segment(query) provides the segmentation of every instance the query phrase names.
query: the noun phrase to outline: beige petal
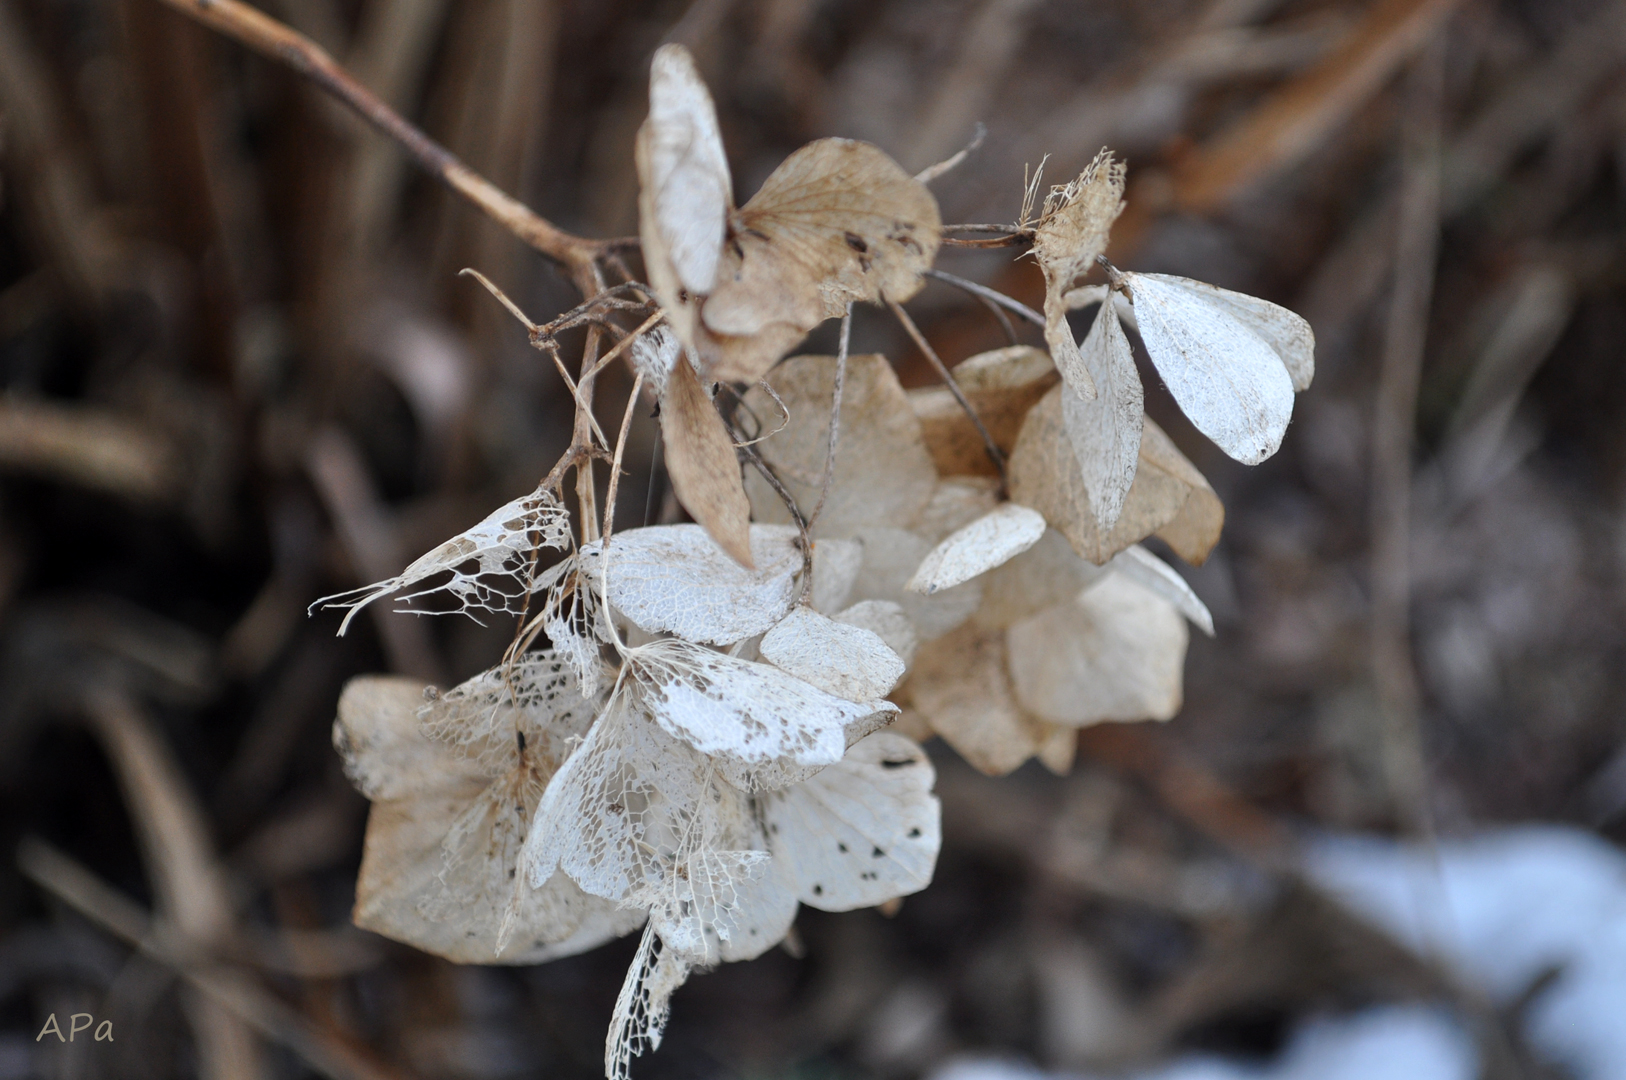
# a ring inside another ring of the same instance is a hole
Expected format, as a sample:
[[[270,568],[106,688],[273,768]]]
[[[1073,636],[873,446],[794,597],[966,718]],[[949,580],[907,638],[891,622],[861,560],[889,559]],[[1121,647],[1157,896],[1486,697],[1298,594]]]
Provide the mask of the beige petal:
[[[923,442],[919,423],[892,369],[883,356],[870,354],[849,356],[844,387],[840,439],[832,485],[815,536],[845,538],[864,525],[905,525],[925,507],[936,489],[937,476]],[[773,467],[804,513],[810,513],[817,502],[825,463],[836,362],[834,357],[802,355],[791,358],[772,371],[767,380],[791,412],[787,426],[757,446],[765,461]],[[789,514],[772,488],[754,470],[746,480],[752,507],[761,521],[790,522]],[[747,392],[744,404],[765,421],[778,415],[778,408],[761,388]]]
[[[762,659],[826,692],[851,701],[870,701],[887,696],[904,675],[904,661],[874,631],[836,621],[804,607],[790,613],[762,638],[759,648]]]
[[[715,285],[732,198],[732,183],[713,102],[687,48],[671,43],[658,49],[652,59],[649,91],[650,113],[640,134],[646,157],[642,186],[650,190],[655,225],[681,286],[692,293],[709,294]]]
[[[901,606],[893,602],[881,600],[864,600],[853,605],[832,616],[838,622],[871,631],[883,640],[902,660],[906,667],[911,664],[918,648],[918,636],[914,625]]]
[[[1038,723],[1026,714],[1016,700],[1007,671],[1005,634],[967,625],[921,647],[905,688],[915,708],[964,759],[988,775],[1002,775],[1013,771],[1039,749],[1045,734]]]
[[[932,547],[932,543],[910,530],[866,526],[854,536],[865,546],[864,562],[853,592],[856,597],[889,601],[899,604],[915,627],[920,641],[927,641],[942,635],[966,620],[975,612],[981,601],[981,582],[972,580],[929,596],[908,591],[905,586]]]
[[[1030,413],[1008,465],[1011,499],[1040,511],[1051,525],[1064,533],[1080,555],[1100,566],[1130,543],[1135,543],[1175,520],[1192,489],[1189,483],[1160,468],[1149,467],[1144,445],[1149,439],[1144,430],[1141,462],[1115,525],[1104,534],[1099,530],[1088,490],[1063,420],[1064,385],[1054,388]]]
[[[1006,630],[1015,695],[1023,706],[1045,721],[1078,727],[1105,721],[1166,720],[1175,715],[1181,704],[1181,676],[1188,636],[1185,622],[1171,604],[1118,574],[1107,574],[1074,601],[1061,603]]]
[[[1122,574],[1170,603],[1208,636],[1215,636],[1211,613],[1185,580],[1171,567],[1137,543],[1116,555],[1109,565],[1113,571]]]
[[[998,447],[1008,455],[1013,447],[1027,413],[1060,378],[1048,354],[1028,346],[1013,346],[969,357],[952,370],[957,383],[975,409]],[[998,477],[997,469],[987,455],[980,433],[946,385],[909,390],[910,401],[921,422],[923,435],[939,473],[944,476],[971,475]]]
[[[862,565],[863,549],[856,541],[830,538],[824,538],[813,542],[812,567],[813,579],[810,598],[811,606],[817,611],[828,613],[847,605],[852,589]]]
[[[1078,555],[1061,533],[1050,527],[1032,547],[991,571],[982,580],[982,602],[975,615],[977,625],[989,630],[1000,630],[1053,606],[1062,598],[1076,595],[1106,572]]]
[[[1124,166],[1103,149],[1077,179],[1065,186],[1051,189],[1035,234],[1033,251],[1046,279],[1045,338],[1060,370],[1082,375],[1073,389],[1086,398],[1093,391],[1066,316],[1067,307],[1065,295],[1077,278],[1094,268],[1097,257],[1105,251],[1111,226],[1123,210]]]
[[[425,702],[423,682],[402,676],[359,676],[348,681],[341,695],[331,739],[341,758],[346,776],[361,794],[373,801],[393,800],[428,791],[461,792],[471,783],[477,793],[490,777],[475,764],[454,754],[452,750],[423,736],[417,714]]]
[[[1164,432],[1149,418],[1145,418],[1141,446],[1140,469],[1160,472],[1187,487],[1188,496],[1174,518],[1156,530],[1155,535],[1169,544],[1178,556],[1191,565],[1201,565],[1220,538],[1225,516],[1223,505],[1203,476],[1180,452]]]
[[[980,576],[1033,546],[1047,529],[1041,513],[1015,503],[1006,503],[955,532],[928,553],[906,586],[912,592],[930,595]]]
[[[808,144],[790,156],[769,177],[757,194],[734,217],[716,287],[701,309],[706,327],[720,336],[753,336],[777,324],[809,330],[825,319],[840,315],[850,301],[905,300],[917,293],[940,242],[940,219],[933,195],[878,148],[853,140],[825,139]],[[754,381],[761,371],[730,375]]]
[[[960,476],[944,479],[937,485],[929,502],[907,527],[929,543],[935,544],[979,518],[995,510],[1000,504],[998,477]]]
[[[1047,770],[1058,776],[1064,776],[1070,774],[1076,756],[1078,737],[1077,729],[1069,726],[1049,724],[1043,721],[1038,721],[1042,729],[1050,732],[1035,756]]]
[[[1233,314],[1233,308],[1187,286],[1187,279],[1151,274],[1127,274],[1140,335],[1151,359],[1178,404],[1193,424],[1231,457],[1246,464],[1256,464],[1275,453],[1285,433],[1294,406],[1294,383],[1278,353]]]
[[[690,364],[676,363],[661,402],[661,420],[668,472],[677,500],[735,561],[748,568],[753,565],[748,532],[751,507],[745,494],[733,443],[723,422]]]
[[[1113,303],[1101,303],[1094,323],[1080,350],[1080,361],[1092,377],[1097,396],[1090,401],[1073,392],[1070,384],[1063,394],[1063,419],[1100,532],[1109,532],[1118,519],[1136,472],[1142,429],[1143,391],[1128,340],[1122,329]]]

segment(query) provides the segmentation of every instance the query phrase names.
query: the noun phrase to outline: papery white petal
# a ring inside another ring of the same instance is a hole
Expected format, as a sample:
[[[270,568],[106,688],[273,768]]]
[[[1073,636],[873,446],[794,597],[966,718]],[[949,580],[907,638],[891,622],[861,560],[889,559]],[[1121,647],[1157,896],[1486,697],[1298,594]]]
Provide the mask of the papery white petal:
[[[868,701],[884,698],[904,675],[905,663],[874,631],[839,622],[804,607],[792,612],[764,636],[758,648],[762,659],[826,692],[851,701]]]
[[[1090,401],[1072,391],[1071,384],[1063,394],[1063,422],[1082,472],[1091,507],[1101,532],[1108,532],[1118,519],[1135,476],[1142,433],[1143,391],[1130,346],[1112,303],[1102,303],[1080,351],[1080,360],[1092,377],[1097,395]]]
[[[1051,527],[1032,547],[991,571],[982,579],[983,601],[976,614],[977,624],[988,629],[1004,629],[1053,605],[1063,598],[1075,596],[1106,571],[1079,556],[1060,532]]]
[[[1006,562],[1038,541],[1046,529],[1045,519],[1039,512],[1027,507],[1007,502],[950,535],[927,554],[906,586],[912,592],[931,595],[970,580]]]
[[[724,775],[748,788],[759,789],[797,770],[813,770],[839,761],[850,742],[849,731],[861,725],[879,726],[897,707],[883,701],[853,702],[828,693],[769,664],[754,663],[695,646],[679,639],[664,639],[628,652],[625,662],[639,689],[639,700],[664,730],[724,767],[733,767]]]
[[[866,600],[852,605],[832,616],[836,621],[871,631],[881,638],[907,666],[912,663],[919,643],[915,627],[901,606],[891,601]]]
[[[1172,567],[1137,543],[1117,554],[1109,564],[1110,568],[1166,600],[1211,638],[1214,634],[1214,627],[1211,613],[1182,576]]]
[[[1291,416],[1294,396],[1293,383],[1277,352],[1223,306],[1160,275],[1126,274],[1133,298],[1140,334],[1152,361],[1181,408],[1197,428],[1233,458],[1246,464],[1257,464],[1277,451]]]
[[[940,843],[939,802],[931,793],[935,773],[924,752],[908,739],[890,732],[877,732],[853,746],[844,760],[797,785],[763,796],[763,815],[774,860],[786,862],[798,898],[811,906],[834,912],[869,906],[923,889],[930,881]]]
[[[612,536],[607,574],[600,560],[601,540],[582,547],[580,557],[584,574],[595,593],[605,583],[611,606],[648,633],[671,633],[690,641],[725,645],[765,632],[789,612],[796,599],[795,577],[803,565],[796,529],[788,526],[752,525],[749,532],[755,569],[746,569],[729,556],[699,525],[685,524],[625,530]]]
[[[1256,297],[1185,278],[1169,277],[1168,279],[1224,308],[1272,347],[1277,353],[1289,372],[1295,391],[1302,392],[1311,385],[1314,375],[1314,335],[1310,324],[1302,317],[1288,309]]]
[[[537,590],[539,573],[535,556],[539,548],[565,549],[571,542],[569,514],[551,493],[540,487],[535,492],[502,506],[471,528],[412,561],[398,576],[358,589],[321,598],[311,605],[311,609],[335,607],[348,609],[338,632],[344,634],[355,615],[371,602],[445,572],[451,575],[444,583],[401,597],[399,602],[412,611],[411,601],[442,593],[450,595],[465,615],[476,609],[520,615],[530,594]]]
[[[667,246],[668,256],[684,287],[692,293],[705,294],[713,290],[726,232],[727,213],[732,205],[732,182],[712,99],[686,48],[667,44],[656,51],[651,66],[646,150],[657,225]]]

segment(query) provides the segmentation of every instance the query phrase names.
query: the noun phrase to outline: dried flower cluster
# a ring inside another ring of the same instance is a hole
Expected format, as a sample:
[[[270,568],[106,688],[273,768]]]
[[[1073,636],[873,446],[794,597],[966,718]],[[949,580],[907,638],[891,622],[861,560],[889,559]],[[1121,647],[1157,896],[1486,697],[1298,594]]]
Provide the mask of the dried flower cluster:
[[[865,300],[896,306],[919,290],[944,234],[932,194],[872,145],[825,139],[796,152],[738,209],[710,97],[685,50],[668,45],[653,60],[650,115],[637,137],[642,243],[652,309],[637,332],[614,327],[639,385],[658,401],[672,489],[695,522],[600,534],[591,514],[573,523],[558,494],[563,471],[387,581],[327,601],[351,610],[403,589],[408,603],[439,594],[460,609],[521,615],[520,632],[504,663],[443,694],[397,678],[360,678],[344,692],[334,737],[352,779],[374,804],[355,912],[358,924],[460,962],[533,963],[583,950],[643,926],[643,939],[617,1005],[606,1050],[607,1075],[624,1077],[631,1056],[658,1044],[670,996],[693,968],[753,957],[785,938],[800,903],[832,911],[882,904],[928,885],[940,843],[932,767],[916,740],[938,734],[980,770],[1003,774],[1033,756],[1055,771],[1071,767],[1076,728],[1107,720],[1169,719],[1179,708],[1188,619],[1211,634],[1209,613],[1176,572],[1138,543],[1156,535],[1186,561],[1200,563],[1218,540],[1224,510],[1206,481],[1144,413],[1126,322],[1195,425],[1238,461],[1257,462],[1275,451],[1313,364],[1308,325],[1275,305],[1183,279],[1120,272],[1100,259],[1122,205],[1123,167],[1105,154],[1010,233],[1029,244],[1047,282],[1043,329],[1049,352],[1018,345],[963,361],[945,387],[905,392],[882,356],[841,354],[782,358],[811,328]],[[1068,327],[1067,310],[1099,305],[1082,345]],[[732,410],[712,398],[721,383],[748,385]],[[620,462],[626,423],[616,443],[585,448]],[[1107,284],[1079,286],[1100,265]]]

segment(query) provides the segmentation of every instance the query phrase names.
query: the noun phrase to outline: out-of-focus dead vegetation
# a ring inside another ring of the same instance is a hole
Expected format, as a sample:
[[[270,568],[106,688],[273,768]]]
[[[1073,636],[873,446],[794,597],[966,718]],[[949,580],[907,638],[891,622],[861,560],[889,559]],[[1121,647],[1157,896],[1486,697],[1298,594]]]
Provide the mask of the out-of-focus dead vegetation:
[[[1214,557],[1189,575],[1220,630],[1190,647],[1184,711],[1165,729],[1091,728],[1070,779],[1028,768],[997,782],[937,754],[946,838],[935,884],[890,916],[804,913],[791,949],[697,979],[679,997],[665,1050],[638,1068],[647,1075],[915,1075],[958,1049],[1006,1049],[1064,1069],[1140,1062],[1182,1046],[1268,1051],[1295,1018],[1322,1007],[1423,997],[1450,1001],[1474,1020],[1489,1075],[1534,1075],[1506,1017],[1297,881],[1288,853],[1301,826],[1460,833],[1494,821],[1565,818],[1617,837],[1626,809],[1626,368],[1626,4],[1616,0],[692,0],[266,0],[267,11],[302,31],[474,169],[564,227],[598,238],[637,232],[633,135],[644,114],[646,59],[662,40],[689,44],[714,91],[742,193],[808,138],[868,138],[915,170],[951,155],[984,122],[984,143],[935,185],[947,222],[1011,222],[1028,167],[1068,178],[1107,143],[1129,159],[1128,210],[1113,233],[1117,266],[1187,275],[1291,305],[1315,325],[1319,373],[1278,457],[1249,472],[1198,438],[1143,363],[1148,410],[1224,497],[1228,530]],[[495,662],[512,628],[369,614],[346,639],[303,609],[313,597],[393,575],[413,556],[533,485],[570,441],[570,400],[548,361],[459,269],[476,266],[534,314],[552,316],[578,299],[566,277],[309,84],[151,0],[0,0],[0,848],[0,1074],[211,1078],[597,1075],[602,1029],[634,942],[533,969],[457,968],[348,926],[364,812],[327,741],[338,689],[355,672],[389,670],[447,683]],[[948,363],[1006,343],[999,324],[962,292],[930,285],[913,307],[925,336]],[[676,514],[643,417],[628,443],[627,525]],[[1040,269],[997,253],[945,248],[940,266],[1040,304]],[[874,313],[854,321],[853,352],[885,352],[912,386],[933,378],[902,330]],[[32,1041],[49,1012],[112,1019],[115,1043]],[[631,379],[615,365],[600,380],[603,414],[619,417]]]

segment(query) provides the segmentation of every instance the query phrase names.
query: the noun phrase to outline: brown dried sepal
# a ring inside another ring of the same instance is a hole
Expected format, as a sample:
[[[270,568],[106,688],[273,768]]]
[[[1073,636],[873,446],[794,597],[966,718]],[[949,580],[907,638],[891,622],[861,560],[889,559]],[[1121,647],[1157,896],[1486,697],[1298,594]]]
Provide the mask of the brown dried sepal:
[[[1050,189],[1035,234],[1032,252],[1046,277],[1045,338],[1058,368],[1077,384],[1073,388],[1083,396],[1093,397],[1093,383],[1086,371],[1068,320],[1065,295],[1077,278],[1090,271],[1106,248],[1110,229],[1122,211],[1125,176],[1124,163],[1114,160],[1109,150],[1103,149],[1078,177],[1069,184]]]
[[[937,475],[923,441],[920,424],[890,365],[882,355],[849,355],[843,394],[839,444],[831,488],[815,534],[841,538],[864,526],[906,526],[930,503],[937,486]],[[836,358],[804,355],[792,357],[773,371],[767,379],[790,413],[785,427],[759,444],[759,451],[806,514],[817,504],[827,450]],[[788,523],[789,515],[778,495],[753,471],[746,482],[758,521]],[[761,387],[745,394],[744,405],[765,424],[775,424],[779,408]]]
[[[908,300],[919,291],[941,241],[941,220],[934,196],[879,148],[851,139],[822,139],[800,148],[776,168],[753,198],[732,215],[715,288],[700,307],[701,332],[694,341],[704,370],[713,379],[755,383],[795,342],[825,319],[840,316],[850,301]]]
[[[1011,772],[1049,743],[1054,733],[1050,726],[1026,713],[1017,702],[1008,671],[1005,634],[967,624],[921,647],[905,688],[913,706],[933,730],[978,770],[997,777]]]
[[[1062,387],[1056,386],[1030,412],[1010,457],[1008,472],[1012,500],[1039,510],[1050,524],[1064,534],[1080,556],[1102,566],[1118,552],[1150,535],[1160,535],[1186,562],[1201,563],[1218,538],[1224,510],[1206,481],[1149,417],[1144,424],[1138,468],[1119,519],[1104,536],[1099,530],[1079,465],[1065,429],[1062,411]]]
[[[732,438],[691,365],[682,359],[676,364],[659,401],[667,468],[675,496],[692,517],[735,561],[748,568],[754,567],[749,541],[750,502],[746,497]]]
[[[1000,449],[1009,456],[1028,412],[1060,378],[1048,354],[1028,346],[1014,346],[974,355],[953,368],[954,377]],[[908,391],[910,402],[920,420],[924,439],[940,475],[999,475],[974,424],[947,387],[939,386]]]

